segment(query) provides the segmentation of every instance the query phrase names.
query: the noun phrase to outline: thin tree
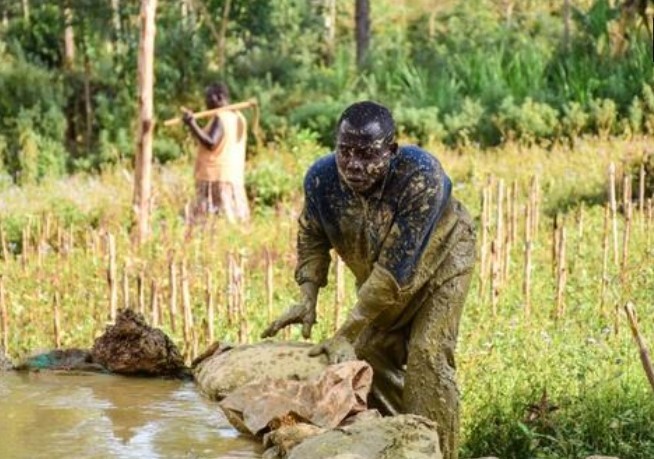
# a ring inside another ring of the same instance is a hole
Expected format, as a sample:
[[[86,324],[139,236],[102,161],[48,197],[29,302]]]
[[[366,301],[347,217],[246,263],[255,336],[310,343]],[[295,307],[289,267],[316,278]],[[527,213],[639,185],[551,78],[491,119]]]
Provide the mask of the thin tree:
[[[356,58],[357,66],[359,69],[363,68],[366,62],[370,41],[370,7],[369,0],[356,0],[355,7],[355,27],[356,49]]]
[[[141,31],[138,61],[138,90],[139,120],[136,149],[136,155],[133,208],[136,214],[137,222],[136,243],[140,244],[148,237],[150,229],[151,179],[153,130],[154,126],[153,107],[153,82],[155,19],[157,0],[141,0]]]

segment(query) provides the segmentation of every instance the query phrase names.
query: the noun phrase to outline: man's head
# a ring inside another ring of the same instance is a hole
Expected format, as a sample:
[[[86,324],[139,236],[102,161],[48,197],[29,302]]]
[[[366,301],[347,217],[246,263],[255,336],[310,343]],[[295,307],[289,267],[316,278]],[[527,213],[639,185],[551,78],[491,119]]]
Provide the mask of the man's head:
[[[342,113],[337,126],[336,147],[335,151],[338,170],[341,177],[352,190],[358,193],[366,193],[387,174],[391,160],[398,148],[395,142],[395,126],[391,113],[386,107],[370,101],[356,103],[350,106]]]
[[[227,87],[224,83],[216,83],[208,86],[205,91],[206,105],[208,109],[212,109],[221,107],[227,105],[229,102],[229,91]]]

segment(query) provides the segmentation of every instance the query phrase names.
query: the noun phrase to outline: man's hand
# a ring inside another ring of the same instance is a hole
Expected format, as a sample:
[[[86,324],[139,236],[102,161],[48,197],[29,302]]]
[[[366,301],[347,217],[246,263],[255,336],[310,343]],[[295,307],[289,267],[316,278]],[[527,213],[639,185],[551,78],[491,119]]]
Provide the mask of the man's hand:
[[[329,364],[336,364],[348,361],[356,360],[357,358],[354,348],[350,342],[342,336],[337,335],[332,338],[326,340],[310,349],[309,356],[314,357],[324,354],[327,355]]]
[[[183,109],[183,113],[182,118],[183,122],[187,125],[190,125],[194,118],[194,113],[191,111],[187,109]]]
[[[316,311],[318,287],[309,281],[301,285],[302,298],[301,301],[292,306],[281,316],[272,322],[264,331],[261,335],[261,338],[268,338],[274,336],[282,329],[292,324],[302,324],[302,334],[305,339],[310,339],[312,328],[316,321]]]

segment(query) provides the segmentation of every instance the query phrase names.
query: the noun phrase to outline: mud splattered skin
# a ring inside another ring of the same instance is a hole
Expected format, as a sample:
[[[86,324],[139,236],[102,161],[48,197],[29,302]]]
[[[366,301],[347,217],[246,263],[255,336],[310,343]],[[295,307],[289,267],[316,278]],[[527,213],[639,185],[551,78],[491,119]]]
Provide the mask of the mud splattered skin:
[[[374,369],[374,380],[369,404],[386,414],[409,413],[420,414],[436,421],[445,459],[457,459],[459,423],[458,390],[456,385],[454,353],[460,319],[475,259],[475,239],[472,220],[465,209],[451,194],[451,183],[437,159],[417,146],[403,146],[391,160],[386,175],[371,188],[362,193],[355,193],[339,173],[335,155],[331,154],[316,161],[305,177],[305,205],[300,216],[297,247],[298,259],[295,276],[298,283],[311,282],[322,287],[326,285],[330,260],[329,249],[334,248],[354,274],[357,282],[357,301],[346,321],[337,333],[353,343],[357,356],[368,361]]]

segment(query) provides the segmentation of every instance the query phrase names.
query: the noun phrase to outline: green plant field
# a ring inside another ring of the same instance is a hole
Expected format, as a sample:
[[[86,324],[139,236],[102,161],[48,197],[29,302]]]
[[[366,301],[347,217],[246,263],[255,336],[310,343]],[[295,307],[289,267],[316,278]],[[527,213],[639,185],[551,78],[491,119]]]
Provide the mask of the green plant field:
[[[651,216],[638,210],[638,180],[633,180],[633,214],[624,258],[626,220],[622,202],[622,187],[618,185],[617,242],[618,264],[614,259],[613,235],[609,224],[605,293],[602,301],[604,206],[607,200],[609,163],[616,164],[618,184],[631,163],[638,164],[647,141],[579,139],[574,149],[558,145],[548,149],[510,145],[482,153],[469,149],[448,150],[436,144],[432,147],[454,179],[456,193],[481,225],[482,191],[492,179],[493,192],[486,255],[497,232],[497,185],[502,179],[506,190],[516,181],[516,206],[504,204],[503,232],[509,231],[512,214],[516,222],[507,271],[502,281],[491,279],[492,269],[478,267],[465,309],[459,337],[458,362],[463,418],[462,458],[495,455],[504,458],[582,458],[592,453],[614,455],[627,459],[648,459],[654,456],[652,396],[621,306],[630,299],[635,305],[644,337],[654,338],[654,229]],[[6,186],[0,192],[0,217],[6,257],[0,261],[9,353],[15,358],[55,346],[54,321],[56,303],[62,347],[89,347],[109,321],[108,234],[116,238],[116,284],[118,304],[141,309],[152,322],[152,297],[158,305],[157,321],[190,358],[208,344],[207,276],[211,276],[211,295],[216,316],[212,327],[217,340],[255,341],[272,314],[280,314],[293,300],[296,290],[293,282],[295,222],[301,204],[300,185],[304,168],[324,151],[312,136],[299,132],[257,154],[248,164],[248,178],[255,204],[253,222],[245,229],[215,219],[186,239],[181,209],[192,196],[191,168],[184,160],[156,170],[154,232],[152,240],[138,251],[133,251],[129,242],[131,185],[131,172],[117,167],[97,176],[79,176],[22,187]],[[539,225],[533,243],[529,314],[526,309],[524,291],[524,210],[532,177],[539,177]],[[557,318],[557,281],[552,265],[553,220],[556,214],[566,233],[565,258],[567,277]],[[314,328],[314,341],[327,336],[335,326],[334,270],[328,286],[321,292],[319,324]],[[185,340],[182,289],[189,288],[193,325]],[[175,328],[171,321],[170,264],[177,270]],[[346,274],[346,309],[355,300],[353,279]],[[232,272],[233,283],[228,282],[228,254],[244,269]],[[243,293],[243,306],[233,299],[234,288]],[[286,337],[301,340],[299,330],[293,329]],[[495,308],[490,285],[498,286]],[[477,229],[480,257],[483,228]],[[182,262],[187,268],[186,278],[181,277]]]

